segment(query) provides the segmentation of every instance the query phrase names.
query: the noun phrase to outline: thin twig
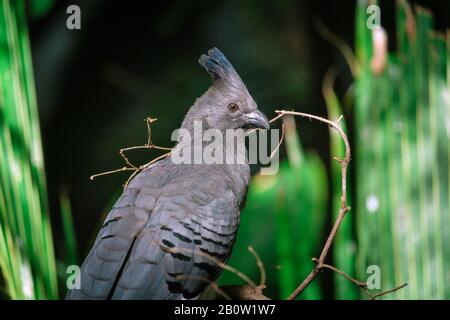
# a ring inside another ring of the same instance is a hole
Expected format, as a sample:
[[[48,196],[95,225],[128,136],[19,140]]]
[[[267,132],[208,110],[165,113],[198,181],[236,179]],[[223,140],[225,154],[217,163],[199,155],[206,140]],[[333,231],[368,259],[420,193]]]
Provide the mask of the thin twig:
[[[90,176],[90,180],[93,180],[97,177],[104,175],[106,175],[119,172],[128,171],[134,170],[134,168],[122,167],[122,168],[114,170],[104,172],[97,174],[92,175]]]
[[[351,151],[349,142],[347,136],[338,123],[342,120],[342,116],[335,122],[322,117],[300,112],[281,110],[276,110],[277,116],[270,121],[271,123],[286,115],[300,116],[305,118],[312,119],[322,122],[331,126],[338,132],[344,141],[345,149],[345,154],[343,158],[334,158],[341,164],[341,203],[338,215],[318,259],[314,257],[315,266],[309,274],[287,299],[292,300],[296,299],[300,293],[302,293],[317,276],[322,269],[329,269],[339,274],[360,287],[367,293],[370,299],[374,299],[383,295],[403,288],[406,284],[397,287],[380,293],[375,295],[372,295],[368,292],[366,283],[362,282],[351,277],[340,270],[330,265],[324,263],[327,256],[341,224],[350,208],[347,204],[347,173],[348,165],[351,159]]]
[[[156,162],[167,157],[171,154],[171,152],[167,152],[169,153],[166,153],[157,157],[149,162],[137,168],[130,176],[127,180],[124,185],[124,189],[128,186],[131,181],[136,175],[144,170]]]
[[[371,300],[375,300],[377,298],[385,295],[396,291],[401,289],[407,286],[407,283],[404,283],[394,288],[378,293],[370,296],[369,299]]]
[[[123,148],[119,150],[119,152],[120,156],[124,159],[125,163],[131,167],[132,168],[136,170],[139,168],[135,166],[135,165],[131,163],[125,154],[124,151],[129,150],[131,149],[128,148]]]
[[[119,169],[104,172],[97,174],[91,176],[90,179],[93,180],[97,177],[114,173],[126,171],[133,171],[133,173],[129,176],[124,185],[124,190],[130,182],[136,175],[144,170],[157,161],[169,156],[173,149],[168,147],[164,147],[158,146],[153,143],[151,139],[151,124],[158,120],[155,118],[148,117],[145,119],[147,128],[147,142],[145,145],[141,145],[123,148],[119,149],[119,153],[122,158],[127,166]],[[139,149],[153,149],[170,151],[150,161],[143,165],[138,166],[132,163],[126,155],[125,152],[127,151],[136,150]]]
[[[324,268],[332,270],[332,271],[337,273],[348,280],[352,282],[359,287],[364,288],[368,287],[366,282],[362,282],[350,276],[341,270],[331,265],[327,264],[322,264],[322,268]],[[318,260],[314,258],[313,260],[317,260],[316,261]]]
[[[377,298],[393,292],[401,289],[406,286],[407,286],[407,282],[394,288],[375,294],[371,294],[370,290],[369,290],[366,282],[363,282],[356,279],[350,276],[341,270],[331,265],[327,264],[322,264],[322,269],[328,269],[340,275],[353,283],[362,289],[367,296],[369,300],[374,300]],[[315,258],[313,258],[313,261],[315,262],[319,261]]]
[[[259,269],[260,273],[260,287],[265,286],[266,280],[266,273],[264,265],[262,261],[257,253],[252,246],[249,246],[248,249],[251,254],[255,257],[256,263]]]
[[[284,140],[285,132],[285,127],[283,122],[281,126],[282,130],[282,135],[277,146],[276,147],[271,153],[269,158],[272,159],[276,153],[279,149],[281,145]]]
[[[144,170],[146,169],[153,164],[158,161],[169,156],[171,153],[172,152],[168,152],[166,153],[161,155],[155,158],[149,162],[139,167],[140,170]]]
[[[269,123],[272,123],[276,121],[284,116],[285,115],[281,113],[279,114],[275,117],[270,120]]]
[[[344,141],[345,147],[345,155],[343,159],[337,159],[341,165],[342,176],[341,207],[337,219],[330,233],[314,268],[306,278],[294,291],[288,298],[288,300],[293,300],[313,281],[320,271],[324,263],[324,261],[327,255],[341,223],[346,213],[351,209],[347,205],[347,194],[346,179],[348,163],[349,163],[351,155],[351,151],[347,136],[340,126],[336,123],[330,120],[317,116],[300,112],[280,110],[276,110],[277,116],[269,122],[273,122],[285,115],[301,116],[310,119],[314,119],[327,124],[333,127],[340,134]]]

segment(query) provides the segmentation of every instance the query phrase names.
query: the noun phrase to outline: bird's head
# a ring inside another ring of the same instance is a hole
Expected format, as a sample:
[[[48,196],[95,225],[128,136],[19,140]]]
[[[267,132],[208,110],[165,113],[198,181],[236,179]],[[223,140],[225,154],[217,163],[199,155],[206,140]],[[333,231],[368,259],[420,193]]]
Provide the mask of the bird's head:
[[[270,125],[265,115],[257,109],[257,105],[249,93],[245,85],[231,64],[219,49],[213,48],[208,51],[208,54],[201,55],[199,62],[213,78],[213,82],[211,86],[204,95],[197,100],[188,113],[183,123],[183,127],[189,126],[195,121],[202,121],[206,128],[217,129],[223,131],[227,129],[243,129],[256,128],[269,129]]]

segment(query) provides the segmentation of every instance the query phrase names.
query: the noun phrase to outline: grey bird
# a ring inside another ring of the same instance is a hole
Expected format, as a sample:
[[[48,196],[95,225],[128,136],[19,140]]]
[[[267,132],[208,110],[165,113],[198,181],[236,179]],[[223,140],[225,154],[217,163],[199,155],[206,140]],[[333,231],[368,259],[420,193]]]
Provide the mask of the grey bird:
[[[155,163],[137,175],[128,185],[109,213],[79,273],[80,286],[68,291],[66,299],[196,299],[210,283],[218,278],[222,270],[218,262],[226,262],[231,253],[238,229],[240,210],[244,203],[250,178],[250,171],[248,163],[234,164],[199,164],[175,163],[171,156]],[[258,110],[256,104],[236,71],[220,50],[213,48],[199,58],[199,62],[213,78],[212,85],[194,104],[187,113],[181,127],[192,132],[195,121],[201,121],[203,130],[218,129],[222,134],[228,129],[269,128],[269,123],[265,115]]]

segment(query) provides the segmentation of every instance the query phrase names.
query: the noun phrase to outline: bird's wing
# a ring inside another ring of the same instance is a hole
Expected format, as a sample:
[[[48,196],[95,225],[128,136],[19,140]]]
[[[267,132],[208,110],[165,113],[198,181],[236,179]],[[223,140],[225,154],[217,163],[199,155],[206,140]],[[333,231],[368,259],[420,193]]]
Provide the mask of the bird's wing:
[[[66,299],[107,299],[115,283],[115,281],[133,245],[134,240],[145,225],[151,212],[152,206],[155,202],[155,197],[147,194],[143,194],[140,189],[127,188],[111,209],[98,235],[93,247],[82,265],[80,273],[80,288],[75,288],[68,291]]]
[[[205,179],[204,183],[198,183],[188,188],[173,188],[159,198],[152,215],[145,227],[136,239],[132,250],[112,296],[113,299],[190,299],[198,296],[209,283],[215,280],[222,270],[218,263],[226,261],[233,245],[239,222],[239,205],[231,188],[224,183],[208,183]]]
[[[221,271],[216,261],[226,261],[233,245],[239,222],[239,201],[230,181],[226,179],[215,179],[208,175],[200,175],[194,170],[180,170],[185,176],[179,177],[161,163],[159,170],[146,170],[136,177],[118,200],[109,214],[88,256],[82,266],[80,274],[81,288],[69,290],[67,299],[171,299],[192,298],[198,295],[210,282],[215,280]]]

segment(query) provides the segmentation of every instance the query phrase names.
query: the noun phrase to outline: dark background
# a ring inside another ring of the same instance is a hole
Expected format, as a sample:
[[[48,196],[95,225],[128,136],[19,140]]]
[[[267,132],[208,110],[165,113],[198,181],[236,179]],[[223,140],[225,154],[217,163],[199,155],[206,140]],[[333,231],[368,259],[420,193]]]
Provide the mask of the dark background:
[[[127,178],[127,173],[118,173],[89,181],[89,175],[122,167],[123,163],[118,153],[119,148],[146,143],[145,117],[150,116],[160,119],[153,125],[153,141],[159,145],[170,146],[170,135],[180,124],[189,107],[209,86],[210,78],[197,62],[200,55],[215,45],[223,51],[238,71],[261,109],[271,118],[276,108],[292,109],[327,116],[321,91],[322,79],[326,69],[337,62],[342,72],[337,83],[337,91],[342,95],[352,82],[351,76],[339,51],[321,38],[314,27],[314,21],[321,20],[331,30],[349,44],[353,45],[355,1],[161,1],[149,3],[142,1],[119,2],[102,0],[87,1],[56,1],[50,12],[40,16],[30,15],[29,22],[52,217],[56,239],[61,239],[59,211],[59,195],[62,187],[68,190],[73,209],[74,220],[82,259],[89,249],[104,214],[121,191],[121,186]],[[328,163],[328,133],[326,127],[302,121],[298,123],[302,142],[306,149],[316,151]],[[409,1],[430,8],[435,15],[436,29],[443,30],[450,25],[450,1],[446,0]],[[395,1],[381,1],[383,25],[391,35],[395,33]],[[77,4],[82,8],[81,30],[67,30],[66,25],[66,7],[71,4]],[[156,151],[130,152],[130,158],[141,165],[158,155]],[[395,50],[395,38],[389,38],[390,50]]]

